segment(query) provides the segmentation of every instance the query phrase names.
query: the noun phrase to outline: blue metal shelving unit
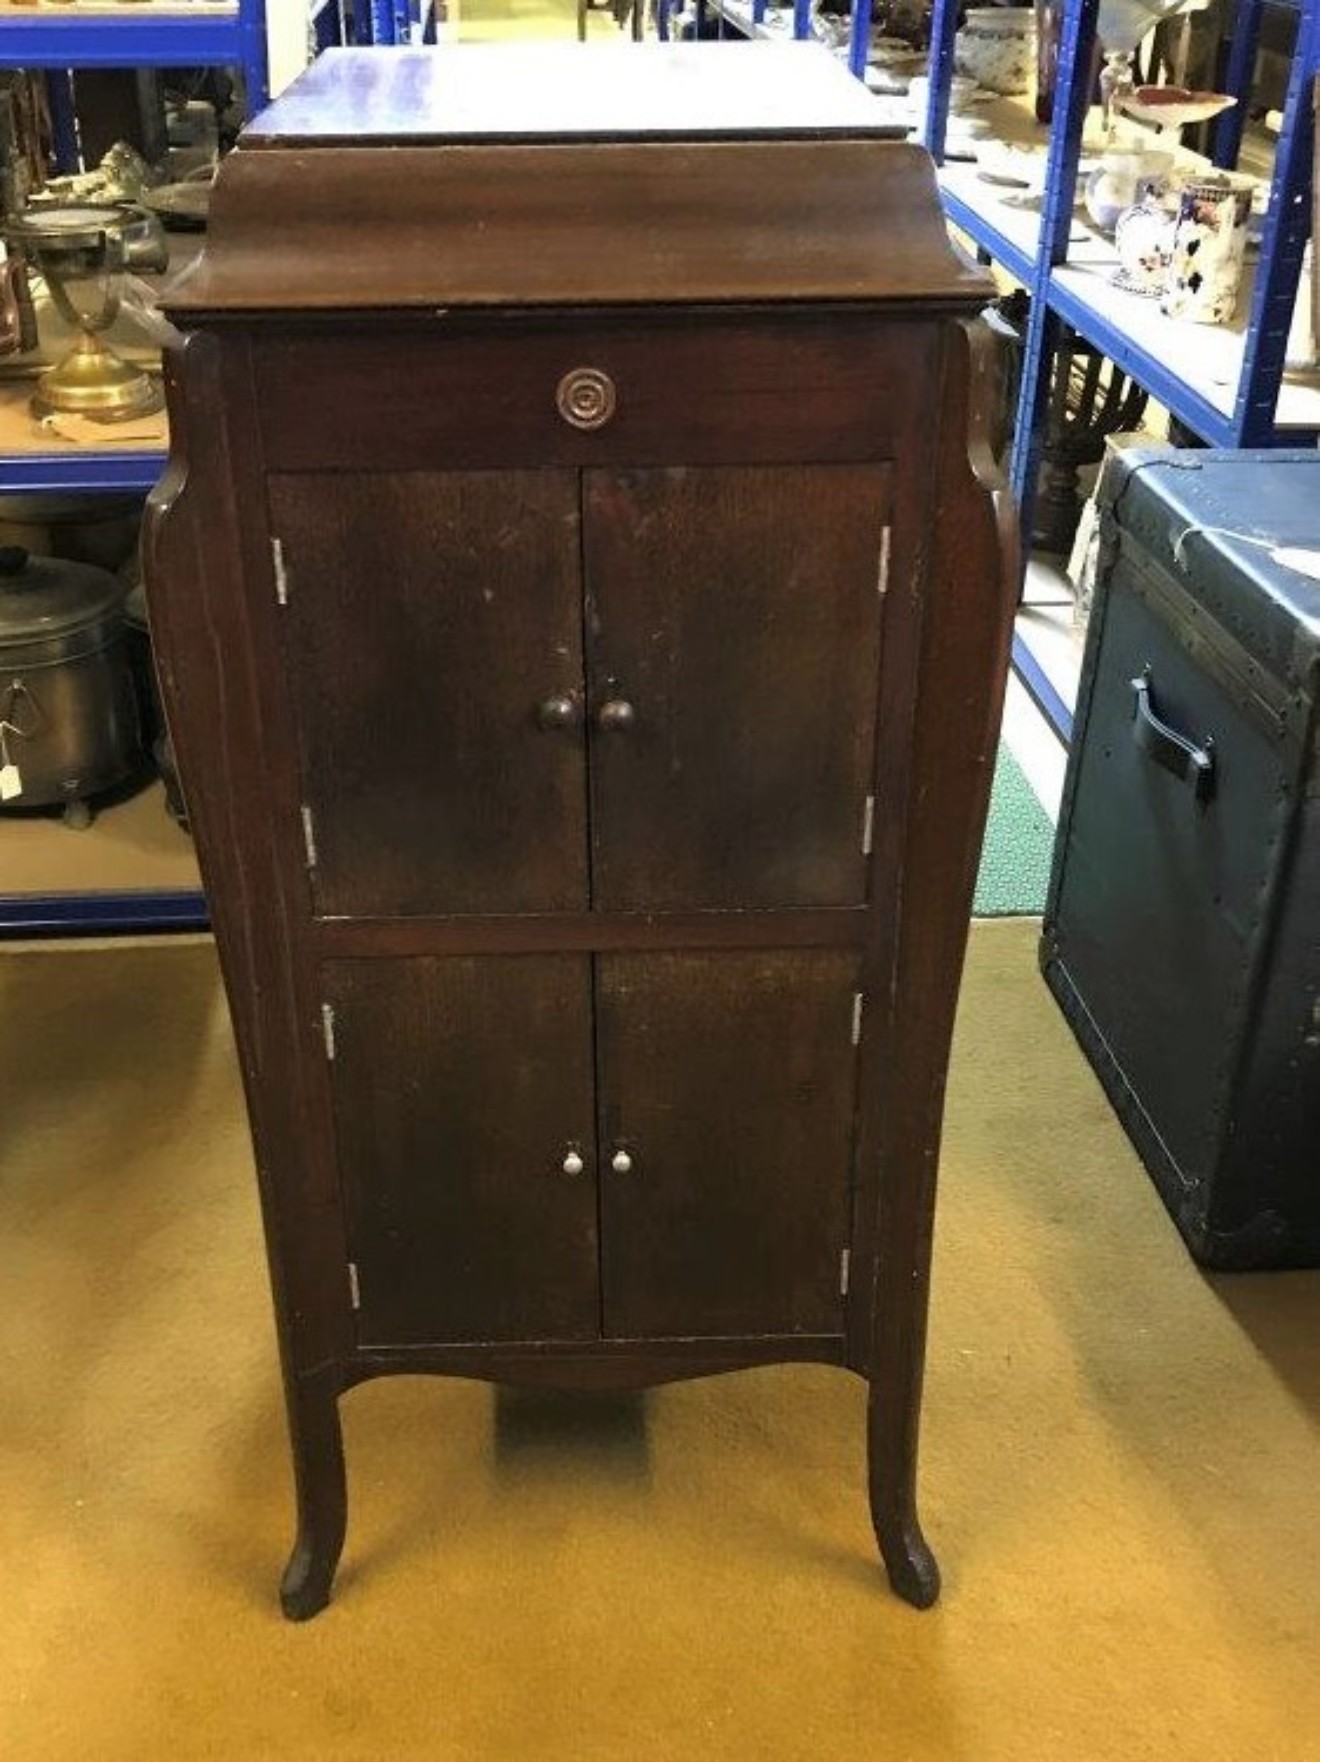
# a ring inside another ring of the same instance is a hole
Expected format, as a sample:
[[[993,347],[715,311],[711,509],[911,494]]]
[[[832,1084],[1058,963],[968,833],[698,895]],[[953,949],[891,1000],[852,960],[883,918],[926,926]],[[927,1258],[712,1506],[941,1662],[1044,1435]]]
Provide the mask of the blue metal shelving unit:
[[[47,70],[57,152],[62,164],[75,163],[76,147],[68,85],[69,70],[79,68],[219,66],[239,68],[250,110],[264,105],[269,98],[265,0],[240,0],[227,12],[182,8],[174,13],[141,13],[126,7],[121,15],[13,14],[0,21],[0,66]],[[172,892],[0,895],[0,938],[197,929],[207,926],[205,902],[200,890]],[[51,492],[99,493],[151,490],[165,464],[162,452],[135,451],[110,453],[33,453],[0,457],[0,494]]]
[[[0,458],[0,494],[139,492],[147,494],[160,476],[166,458],[162,452],[125,452],[108,455],[89,453],[27,454]]]
[[[63,938],[77,936],[198,932],[210,928],[205,898],[200,889],[175,892],[154,891],[0,896],[0,940]]]
[[[310,14],[310,26],[316,54],[332,47],[365,46],[430,45],[436,41],[437,13],[433,0],[361,0],[355,8],[346,4],[346,0],[315,0]]]
[[[1297,37],[1239,380],[1230,413],[1174,373],[1156,349],[1141,344],[1088,303],[1065,273],[1099,0],[1066,0],[1038,249],[1031,253],[953,191],[943,192],[947,215],[988,258],[1000,264],[1032,294],[1010,476],[1027,530],[1044,435],[1052,367],[1064,324],[1101,350],[1205,442],[1220,447],[1268,446],[1316,439],[1320,429],[1279,428],[1276,406],[1303,248],[1309,232],[1314,120],[1312,93],[1320,68],[1320,0],[1299,0]],[[249,94],[267,97],[264,0],[242,0],[232,16],[76,19],[52,15],[0,21],[0,63],[57,70],[73,66],[237,64],[243,68]],[[206,921],[201,895],[64,895],[40,900],[0,899],[0,936],[198,927]],[[139,453],[112,456],[52,454],[0,459],[0,493],[41,490],[114,491],[150,489],[163,465],[163,455]],[[433,41],[435,16],[427,0],[372,0],[348,12],[343,0],[321,0],[309,17],[315,43]],[[931,50],[931,89],[924,135],[937,161],[943,157],[958,0],[935,0]],[[1263,0],[1238,0],[1225,85],[1245,98],[1250,89]],[[1019,639],[1014,648],[1014,666],[1061,739],[1069,738],[1072,717],[1033,656]],[[726,23],[746,35],[766,34],[766,0],[708,0]],[[855,0],[848,64],[858,78],[865,74],[872,0]],[[1245,103],[1221,117],[1215,133],[1215,161],[1231,166],[1240,145]],[[793,0],[792,35],[810,35],[810,0]],[[669,0],[660,0],[661,36],[668,35]]]
[[[1067,0],[1060,51],[1055,119],[1051,132],[1038,251],[1028,255],[967,202],[946,191],[949,217],[1030,291],[1032,314],[1025,346],[1011,478],[1027,526],[1046,413],[1050,374],[1061,324],[1066,324],[1110,358],[1207,444],[1219,447],[1251,447],[1305,443],[1320,436],[1320,426],[1281,428],[1276,415],[1287,335],[1297,289],[1302,253],[1309,233],[1314,121],[1311,90],[1320,66],[1320,0],[1300,0],[1297,37],[1235,397],[1229,412],[1171,369],[1157,349],[1135,339],[1085,298],[1080,282],[1065,275],[1083,125],[1090,102],[1089,77],[1099,0]],[[1243,99],[1216,133],[1215,161],[1231,165],[1239,147],[1263,0],[1239,0],[1226,84]],[[933,60],[951,72],[957,0],[935,0]],[[943,159],[948,78],[933,82],[925,136],[937,160]]]
[[[1003,265],[1032,295],[1010,472],[1025,532],[1030,530],[1031,508],[1044,437],[1052,368],[1064,324],[1102,352],[1207,444],[1221,448],[1300,444],[1317,439],[1320,428],[1281,427],[1276,412],[1303,250],[1309,233],[1314,125],[1312,91],[1320,65],[1320,0],[1300,0],[1296,42],[1236,390],[1229,412],[1169,366],[1156,348],[1136,340],[1084,297],[1084,283],[1066,274],[1083,127],[1091,99],[1090,76],[1099,0],[1066,0],[1050,143],[1038,250],[1030,255],[956,194],[944,192],[948,215],[988,257]],[[1240,148],[1263,0],[1238,0],[1224,85],[1243,100],[1222,118],[1214,138],[1215,163],[1231,167]],[[936,0],[932,59],[945,77],[933,80],[924,134],[936,158],[942,161],[957,0]],[[1068,739],[1072,720],[1028,650],[1019,641],[1013,657],[1019,674],[1061,738]]]
[[[242,70],[249,109],[255,110],[269,101],[265,0],[240,0],[227,12],[181,9],[174,13],[139,14],[127,6],[121,15],[68,16],[57,12],[14,16],[0,20],[0,65],[63,74],[77,68],[200,66],[233,66]],[[149,491],[164,464],[163,453],[102,454],[57,453],[0,457],[0,494],[39,491]],[[59,78],[50,83],[55,132],[69,134]]]
[[[265,0],[239,0],[231,12],[181,9],[173,14],[140,14],[126,6],[121,15],[96,15],[80,18],[54,13],[14,14],[0,21],[0,66],[61,70],[72,67],[235,66],[242,68],[251,109],[265,103],[268,99]]]
[[[71,67],[233,66],[241,69],[250,112],[269,101],[265,0],[239,0],[230,12],[135,13],[79,18],[61,14],[19,15],[0,20],[0,65],[47,70],[54,132],[62,164],[77,160],[68,78]],[[0,939],[103,934],[193,931],[209,927],[205,899],[200,890],[6,895],[0,879]],[[51,492],[102,493],[149,492],[166,464],[163,452],[136,451],[108,453],[58,452],[0,456],[0,494]],[[309,31],[317,52],[333,44],[435,43],[437,0],[360,0],[352,8],[342,0],[320,0],[309,13]]]
[[[1320,0],[1297,0],[1297,36],[1239,375],[1231,408],[1227,410],[1172,369],[1156,347],[1141,343],[1085,298],[1084,284],[1066,275],[1083,127],[1091,99],[1090,76],[1099,0],[1066,0],[1039,238],[1035,251],[1003,233],[982,211],[953,189],[942,190],[946,214],[986,257],[1000,265],[1031,294],[1031,314],[1025,344],[1010,478],[1027,532],[1047,415],[1052,366],[1065,324],[1117,364],[1196,435],[1217,448],[1305,444],[1320,437],[1320,420],[1313,427],[1279,426],[1276,411],[1303,250],[1309,233],[1314,133],[1313,89],[1320,72]],[[1214,161],[1224,167],[1236,163],[1251,87],[1264,0],[1237,0],[1224,86],[1243,100],[1219,119],[1214,136]],[[930,95],[923,133],[937,162],[943,162],[959,0],[935,0],[932,22]],[[1056,731],[1067,740],[1072,718],[1028,649],[1015,645],[1015,667]],[[863,75],[871,0],[858,0],[849,59],[854,74]],[[724,0],[721,9],[731,22],[739,22],[740,0]]]

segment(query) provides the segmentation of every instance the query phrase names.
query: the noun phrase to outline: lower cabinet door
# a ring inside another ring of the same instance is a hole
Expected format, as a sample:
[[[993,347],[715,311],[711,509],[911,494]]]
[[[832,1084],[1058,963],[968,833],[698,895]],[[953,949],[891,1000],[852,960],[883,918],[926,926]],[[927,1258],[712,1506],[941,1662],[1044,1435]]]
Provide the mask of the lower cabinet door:
[[[852,1042],[858,959],[839,951],[605,955],[596,960],[603,1314],[607,1337],[715,1336],[838,1332],[842,1331],[841,1257],[850,1235],[857,1053]]]
[[[593,1071],[591,962],[587,956],[379,959],[332,961],[324,971],[327,1001],[333,1012],[333,1085],[340,1170],[359,1302],[359,1339],[363,1345],[490,1340],[575,1340],[600,1337]]]

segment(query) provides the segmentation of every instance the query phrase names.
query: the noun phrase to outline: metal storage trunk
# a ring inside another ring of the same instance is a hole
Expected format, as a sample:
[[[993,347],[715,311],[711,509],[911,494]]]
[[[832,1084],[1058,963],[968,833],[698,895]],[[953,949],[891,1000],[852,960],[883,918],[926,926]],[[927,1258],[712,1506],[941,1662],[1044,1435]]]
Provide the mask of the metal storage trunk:
[[[1320,1264],[1320,783],[1317,779],[1317,663],[1320,656],[1320,582],[1272,557],[1270,547],[1320,547],[1320,456],[1311,451],[1133,451],[1119,457],[1103,502],[1099,570],[1040,951],[1042,970],[1195,1258],[1211,1267]]]

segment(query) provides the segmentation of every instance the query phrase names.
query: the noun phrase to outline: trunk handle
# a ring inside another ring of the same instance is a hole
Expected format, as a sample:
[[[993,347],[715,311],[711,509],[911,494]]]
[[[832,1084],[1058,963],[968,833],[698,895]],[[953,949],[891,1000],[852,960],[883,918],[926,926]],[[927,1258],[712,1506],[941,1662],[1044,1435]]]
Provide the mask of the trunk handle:
[[[1212,739],[1208,737],[1200,745],[1176,731],[1155,714],[1151,704],[1151,669],[1148,665],[1141,675],[1130,682],[1134,697],[1134,739],[1138,747],[1154,762],[1191,787],[1196,800],[1203,803],[1211,799],[1215,788],[1215,758]]]

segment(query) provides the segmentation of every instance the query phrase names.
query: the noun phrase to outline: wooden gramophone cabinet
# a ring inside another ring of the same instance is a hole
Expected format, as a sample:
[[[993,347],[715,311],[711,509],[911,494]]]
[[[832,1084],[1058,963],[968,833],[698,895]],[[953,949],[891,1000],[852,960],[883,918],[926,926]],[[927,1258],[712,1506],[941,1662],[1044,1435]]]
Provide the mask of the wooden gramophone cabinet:
[[[148,592],[165,698],[204,871],[246,1082],[283,1350],[300,1519],[283,1608],[305,1618],[327,1602],[347,1517],[338,1396],[367,1377],[419,1370],[518,1382],[618,1389],[787,1359],[835,1363],[869,1379],[871,1511],[892,1584],[918,1606],[937,1597],[938,1573],[917,1521],[914,1482],[935,1176],[947,1056],[998,726],[1015,581],[1013,537],[980,446],[985,278],[948,246],[928,156],[884,137],[872,99],[823,51],[803,45],[345,51],[326,56],[248,130],[220,173],[205,256],[167,301],[185,340],[167,366],[173,451],[148,519]]]

